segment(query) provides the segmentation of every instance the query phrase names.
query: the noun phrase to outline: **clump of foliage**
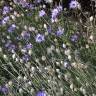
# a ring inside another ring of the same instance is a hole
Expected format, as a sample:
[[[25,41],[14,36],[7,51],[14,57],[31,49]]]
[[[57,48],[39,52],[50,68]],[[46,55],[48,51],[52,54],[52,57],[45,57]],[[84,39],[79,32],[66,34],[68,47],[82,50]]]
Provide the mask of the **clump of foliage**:
[[[61,5],[53,6],[51,0],[46,1],[50,4],[50,9],[46,8],[46,5],[41,5],[40,0],[36,0],[33,2],[25,0],[14,0],[6,5],[4,1],[0,1],[0,7],[2,11],[0,18],[0,86],[0,95],[11,96],[95,96],[96,94],[96,68],[95,64],[96,58],[96,47],[95,43],[96,33],[96,26],[95,28],[96,19],[88,13],[86,14],[82,12],[80,4],[78,1],[71,1],[69,5],[70,10],[63,9]],[[81,17],[84,16],[85,20]],[[69,16],[70,12],[72,14]]]

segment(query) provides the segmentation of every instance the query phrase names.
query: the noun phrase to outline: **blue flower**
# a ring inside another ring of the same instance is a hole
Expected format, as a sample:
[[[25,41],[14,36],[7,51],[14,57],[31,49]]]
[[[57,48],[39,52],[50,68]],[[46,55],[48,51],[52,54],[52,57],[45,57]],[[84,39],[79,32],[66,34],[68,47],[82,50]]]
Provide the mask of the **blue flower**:
[[[29,43],[25,45],[24,48],[25,49],[29,50],[30,49],[34,46],[30,43]]]
[[[16,50],[16,46],[15,45],[10,42],[12,41],[7,41],[7,44],[6,42],[5,46],[8,50],[8,51],[12,52],[12,50],[15,51]]]
[[[60,27],[59,27],[56,33],[57,36],[61,36],[64,32],[64,29]]]
[[[34,5],[29,3],[28,8],[30,9],[34,9]]]
[[[24,62],[28,62],[30,60],[30,56],[28,54],[24,54],[22,57],[22,59]]]
[[[35,38],[36,42],[40,43],[44,41],[45,39],[44,35],[40,34],[37,34]]]
[[[70,68],[71,66],[69,61],[67,60],[65,60],[64,63],[64,68]]]
[[[42,11],[39,11],[39,17],[42,17],[46,14],[44,10],[40,10]]]
[[[57,8],[54,8],[52,11],[52,18],[55,19],[59,12]]]
[[[8,6],[4,6],[3,9],[3,15],[4,15],[10,12],[10,7]]]
[[[41,91],[37,92],[36,96],[47,96],[45,92],[44,91]]]
[[[13,24],[8,28],[8,32],[12,33],[16,28],[16,26],[17,25]]]
[[[24,8],[28,7],[29,2],[28,4],[25,0],[20,0],[20,2],[19,2],[22,7]]]
[[[21,34],[23,38],[23,39],[28,40],[30,39],[30,33],[25,31],[21,33]]]
[[[0,86],[0,92],[4,93],[2,94],[7,94],[8,92],[8,88],[5,86]]]
[[[80,6],[79,2],[78,2],[75,0],[71,0],[71,2],[69,4],[69,8],[72,9],[79,8]]]
[[[51,15],[51,21],[54,22],[56,21],[58,15],[62,10],[62,6],[58,5],[60,6],[58,6],[52,10]]]
[[[76,42],[78,40],[78,36],[79,35],[75,34],[71,36],[71,40],[72,42]]]
[[[9,16],[7,16],[2,19],[2,24],[6,24],[8,22],[9,18]]]
[[[51,33],[52,29],[51,26],[47,26],[47,29],[48,33]]]

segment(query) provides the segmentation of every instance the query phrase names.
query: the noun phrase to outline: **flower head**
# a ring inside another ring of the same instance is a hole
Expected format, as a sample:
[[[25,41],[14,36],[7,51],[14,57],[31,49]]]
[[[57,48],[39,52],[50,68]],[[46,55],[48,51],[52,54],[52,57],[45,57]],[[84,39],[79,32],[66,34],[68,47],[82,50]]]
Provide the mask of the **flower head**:
[[[80,8],[80,6],[79,2],[75,1],[77,0],[72,0],[69,4],[69,8],[71,9]]]
[[[2,24],[6,24],[8,22],[9,18],[9,16],[7,16],[3,18],[2,23]]]
[[[4,15],[10,12],[10,7],[8,6],[4,6],[3,9],[3,15]]]
[[[8,92],[8,88],[4,86],[0,86],[0,92],[4,93],[5,94],[9,93]]]
[[[23,39],[28,40],[30,39],[30,33],[25,31],[24,30],[21,34],[23,38]]]
[[[51,33],[52,29],[51,26],[47,26],[47,29],[48,33]]]
[[[59,27],[56,33],[57,36],[61,36],[64,32],[64,29],[60,27]]]
[[[32,45],[33,44],[29,43],[25,45],[24,48],[25,49],[29,50],[30,49],[32,48]]]
[[[29,3],[28,6],[29,9],[34,9],[34,5]]]
[[[71,40],[72,42],[76,42],[78,40],[78,36],[79,35],[75,34],[71,36]]]
[[[56,18],[56,16],[57,16],[59,12],[57,8],[54,8],[52,11],[52,18]]]
[[[44,91],[40,91],[36,93],[38,94],[35,96],[47,96],[45,92]]]
[[[8,32],[10,32],[10,33],[14,31],[16,27],[16,26],[17,25],[13,24],[8,28]]]
[[[39,11],[39,17],[42,17],[46,14],[44,10],[40,10],[42,11]]]
[[[6,42],[5,46],[8,50],[8,51],[12,52],[12,50],[16,50],[16,46],[14,44],[13,45],[11,41],[7,41],[7,44]]]
[[[24,54],[22,57],[22,59],[24,62],[28,62],[30,60],[30,56],[28,54]]]
[[[52,10],[51,15],[52,13],[51,17],[51,21],[54,22],[58,19],[57,18],[58,14],[62,11],[62,6],[58,5],[60,6],[58,6]]]
[[[44,35],[40,34],[37,34],[35,38],[36,42],[40,43],[45,40]]]

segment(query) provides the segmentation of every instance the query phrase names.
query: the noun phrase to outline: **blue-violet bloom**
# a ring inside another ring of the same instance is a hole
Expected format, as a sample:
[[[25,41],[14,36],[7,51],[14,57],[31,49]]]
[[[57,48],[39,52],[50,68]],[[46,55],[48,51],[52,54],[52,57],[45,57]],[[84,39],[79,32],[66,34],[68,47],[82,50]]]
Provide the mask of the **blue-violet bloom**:
[[[57,36],[61,36],[64,32],[64,28],[59,27],[56,33]]]
[[[76,42],[78,40],[78,36],[79,35],[75,34],[71,36],[71,40],[72,42]]]
[[[55,19],[59,12],[57,8],[54,8],[52,11],[52,18],[54,18]]]
[[[13,24],[8,28],[8,32],[11,33],[16,29],[16,25],[14,24]]]
[[[40,34],[37,34],[35,38],[36,42],[40,43],[45,40],[45,39],[44,35]]]
[[[36,96],[47,96],[45,92],[44,91],[41,91],[37,92]]]
[[[22,59],[24,62],[28,62],[30,60],[30,56],[28,54],[24,54],[22,57]]]
[[[24,48],[25,49],[29,50],[30,49],[34,46],[30,43],[29,43],[25,45]]]
[[[2,23],[2,24],[6,24],[8,22],[9,18],[9,16],[7,16],[3,18]]]
[[[2,94],[7,94],[8,92],[8,88],[5,86],[0,86],[0,92],[4,93]]]
[[[28,40],[30,39],[30,33],[25,31],[21,33],[21,34],[23,38],[23,39]]]
[[[8,6],[4,6],[3,9],[3,15],[4,15],[10,12],[10,7]]]
[[[75,0],[71,0],[71,2],[69,4],[69,8],[72,9],[80,8],[80,6],[79,2],[78,2]]]
[[[44,10],[40,10],[42,11],[39,11],[39,17],[42,17],[46,14]]]

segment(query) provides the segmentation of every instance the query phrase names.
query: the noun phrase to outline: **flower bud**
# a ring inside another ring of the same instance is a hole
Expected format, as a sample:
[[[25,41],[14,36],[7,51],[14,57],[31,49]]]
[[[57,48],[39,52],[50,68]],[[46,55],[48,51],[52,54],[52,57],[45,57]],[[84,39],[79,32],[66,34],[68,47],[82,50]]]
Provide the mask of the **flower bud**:
[[[93,16],[92,16],[89,18],[91,23],[93,20]]]

